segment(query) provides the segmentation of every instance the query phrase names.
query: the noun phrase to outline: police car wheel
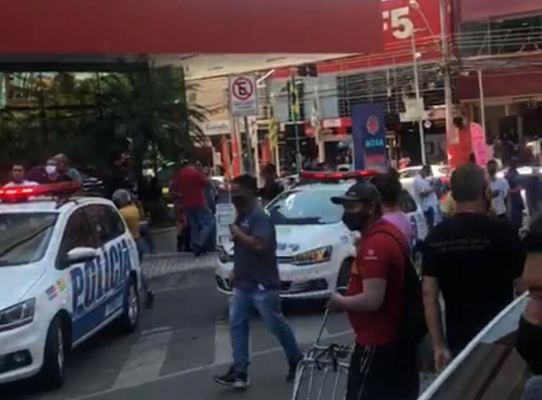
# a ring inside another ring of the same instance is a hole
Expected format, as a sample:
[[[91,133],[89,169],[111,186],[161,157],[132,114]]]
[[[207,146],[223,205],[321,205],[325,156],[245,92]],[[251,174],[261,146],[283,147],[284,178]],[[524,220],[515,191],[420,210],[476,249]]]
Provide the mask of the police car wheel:
[[[137,288],[136,282],[132,279],[129,286],[127,290],[127,294],[124,301],[124,310],[120,320],[122,329],[126,333],[133,333],[137,328],[139,323],[140,313],[140,303],[139,292]]]
[[[337,282],[337,288],[339,289],[347,287],[348,283],[349,283],[353,259],[348,259],[344,261],[343,262],[339,271]]]
[[[65,333],[60,318],[56,317],[52,322],[49,328],[45,345],[44,358],[42,368],[39,377],[40,382],[45,389],[49,389],[51,390],[59,388],[63,385],[65,378],[65,370],[66,350]]]

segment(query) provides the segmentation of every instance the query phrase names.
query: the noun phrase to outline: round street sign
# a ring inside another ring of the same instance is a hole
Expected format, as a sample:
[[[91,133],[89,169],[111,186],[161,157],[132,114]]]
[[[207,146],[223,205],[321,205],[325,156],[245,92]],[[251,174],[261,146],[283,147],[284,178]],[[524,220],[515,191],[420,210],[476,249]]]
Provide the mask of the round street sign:
[[[257,83],[255,75],[249,74],[251,75],[233,76],[229,77],[229,95],[231,115],[235,117],[245,117],[258,115],[259,107],[258,109]]]
[[[238,77],[233,83],[233,94],[238,100],[245,101],[251,98],[254,92],[254,87],[252,81],[244,77]]]

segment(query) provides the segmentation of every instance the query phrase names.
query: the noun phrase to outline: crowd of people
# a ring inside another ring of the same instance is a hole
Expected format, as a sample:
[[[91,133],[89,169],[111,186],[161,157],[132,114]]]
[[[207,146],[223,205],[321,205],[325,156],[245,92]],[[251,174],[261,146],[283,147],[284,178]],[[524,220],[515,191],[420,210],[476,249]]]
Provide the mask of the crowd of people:
[[[121,151],[113,151],[110,157],[110,167],[104,175],[102,195],[112,200],[117,207],[137,245],[139,256],[141,261],[144,255],[152,251],[152,243],[146,229],[146,224],[144,220],[145,214],[137,198],[135,181],[129,172],[127,155]],[[48,159],[44,165],[39,165],[26,172],[24,163],[16,162],[12,165],[11,180],[3,187],[10,188],[57,184],[67,182],[75,182],[84,188],[83,176],[79,171],[71,166],[67,156],[62,153]],[[151,306],[154,302],[154,293],[149,286],[144,273],[142,281],[146,297],[146,305]]]
[[[441,220],[438,216],[439,204],[438,191],[431,180],[431,169],[425,166],[416,178],[414,188],[430,229],[422,250],[421,282],[411,261],[414,237],[409,219],[400,209],[402,186],[396,170],[356,183],[343,195],[331,200],[344,208],[343,222],[349,230],[362,233],[346,293],[333,294],[327,306],[333,311],[346,311],[356,336],[356,346],[351,359],[346,400],[381,399],[416,399],[419,391],[419,362],[416,348],[427,332],[433,345],[435,370],[440,373],[525,287],[522,278],[528,254],[518,234],[519,228],[516,213],[524,208],[516,165],[512,164],[504,179],[497,176],[497,164],[491,160],[486,171],[472,163],[460,167],[453,172],[450,183],[453,212]],[[263,170],[264,185],[259,189],[255,177],[243,175],[232,181],[229,195],[238,215],[230,229],[234,244],[234,267],[230,280],[233,286],[233,295],[230,306],[230,325],[234,362],[226,374],[214,378],[217,383],[238,388],[249,387],[249,321],[254,308],[284,348],[288,365],[287,381],[293,381],[303,356],[293,331],[282,314],[280,303],[280,281],[276,251],[277,243],[275,227],[262,207],[282,192],[274,166],[269,165]],[[206,252],[215,227],[213,210],[218,193],[207,172],[193,164],[185,163],[173,178],[170,189],[181,231],[189,234],[185,246],[197,256]],[[138,246],[140,257],[150,250],[142,235],[142,214],[133,193],[133,183],[126,169],[126,158],[121,152],[111,156],[111,171],[104,177],[106,193],[116,204]],[[542,293],[531,287],[530,301],[519,327],[517,348],[535,374],[542,374],[542,359],[539,346],[542,339]],[[78,172],[70,167],[66,155],[60,154],[25,174],[24,165],[13,164],[11,187],[83,180]],[[145,281],[148,303],[155,297]],[[439,301],[441,297],[446,305],[443,317]]]
[[[343,222],[352,231],[360,232],[362,236],[346,293],[333,295],[327,306],[333,311],[346,311],[356,336],[356,346],[350,362],[346,400],[381,399],[416,399],[419,394],[419,362],[416,348],[428,334],[433,345],[433,368],[440,373],[524,288],[521,278],[528,255],[510,219],[503,217],[502,190],[506,191],[505,183],[495,178],[494,167],[490,162],[489,179],[484,170],[474,164],[467,164],[454,171],[451,178],[451,195],[455,204],[455,213],[439,222],[435,221],[423,247],[423,262],[420,279],[411,261],[413,236],[409,220],[399,207],[402,188],[398,173],[392,170],[373,179],[357,183],[343,195],[331,200],[344,208]],[[248,372],[248,335],[251,310],[255,308],[284,349],[289,367],[288,381],[295,378],[296,367],[302,356],[294,333],[282,316],[279,304],[280,279],[277,265],[275,228],[257,200],[258,192],[255,178],[242,176],[234,180],[231,194],[238,216],[231,228],[234,245],[234,267],[231,278],[234,289],[230,310],[230,323],[234,362],[225,375],[214,377],[217,383],[243,389],[249,385]],[[533,290],[532,298],[520,325],[517,346],[534,373],[540,373],[541,360],[537,346],[542,338],[542,303]],[[433,218],[428,211],[434,205],[434,199],[428,199],[424,208],[428,220]],[[427,200],[434,192],[424,184],[418,184]],[[445,312],[441,317],[440,296],[445,302]]]
[[[524,211],[526,207],[522,193],[524,189],[518,169],[517,159],[512,158],[509,162],[509,167],[503,177],[499,176],[499,163],[495,160],[490,160],[487,164],[487,175],[490,183],[487,188],[490,205],[490,212],[499,218],[510,222],[517,233],[522,228]],[[424,214],[429,232],[443,219],[456,213],[456,203],[450,191],[446,194],[447,189],[441,180],[434,178],[431,166],[425,164],[414,179],[414,192]]]
[[[23,163],[16,162],[12,166],[12,180],[4,187],[33,186],[41,184],[50,184],[73,181],[82,184],[82,179],[81,174],[75,169],[70,167],[68,159],[65,154],[57,154],[46,161],[45,165],[36,166],[27,172]]]

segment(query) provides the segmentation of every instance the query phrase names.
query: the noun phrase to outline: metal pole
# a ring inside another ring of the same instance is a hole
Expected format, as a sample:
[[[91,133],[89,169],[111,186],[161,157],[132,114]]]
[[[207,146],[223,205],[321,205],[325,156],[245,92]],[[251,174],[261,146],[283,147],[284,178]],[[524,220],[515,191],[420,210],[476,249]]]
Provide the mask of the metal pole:
[[[302,163],[299,134],[299,125],[297,121],[294,122],[294,123],[296,147],[296,168],[298,175],[301,171],[302,167],[301,163]]]
[[[485,104],[484,88],[483,79],[483,74],[482,70],[478,70],[479,96],[480,94],[480,116],[481,124],[484,130],[485,132],[486,130],[486,125]]]
[[[252,139],[250,133],[250,128],[249,124],[248,117],[244,117],[245,135],[245,136],[247,140],[247,151],[248,169],[248,173],[250,174],[254,174],[254,157],[253,152]]]
[[[445,96],[446,135],[448,144],[459,144],[459,136],[453,125],[453,116],[452,112],[453,108],[453,97],[451,76],[449,67],[450,51],[449,42],[447,38],[447,0],[439,0],[440,23],[441,31],[442,52],[443,66],[443,72]]]
[[[419,135],[421,156],[422,164],[425,165],[426,163],[425,145],[424,138],[424,131],[421,104],[421,99],[419,77],[417,52],[415,40],[415,29],[413,29],[411,37],[411,42],[413,57],[414,80],[416,99],[416,103],[417,112],[419,113],[418,117],[418,121]]]
[[[240,170],[240,174],[241,174],[245,173],[245,169],[243,157],[243,151],[242,134],[239,121],[239,118],[235,117],[233,117],[234,125],[234,129],[235,139],[237,146],[237,154],[239,165]]]

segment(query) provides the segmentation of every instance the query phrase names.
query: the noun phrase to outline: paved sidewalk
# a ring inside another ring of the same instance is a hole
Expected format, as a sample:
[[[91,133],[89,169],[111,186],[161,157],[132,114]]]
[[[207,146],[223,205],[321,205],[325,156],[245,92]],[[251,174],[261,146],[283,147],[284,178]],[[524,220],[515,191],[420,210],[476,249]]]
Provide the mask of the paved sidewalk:
[[[218,264],[217,253],[210,253],[196,258],[190,253],[164,253],[160,254],[153,254],[146,257],[143,262],[143,270],[150,279],[170,275],[188,272],[214,270]]]

